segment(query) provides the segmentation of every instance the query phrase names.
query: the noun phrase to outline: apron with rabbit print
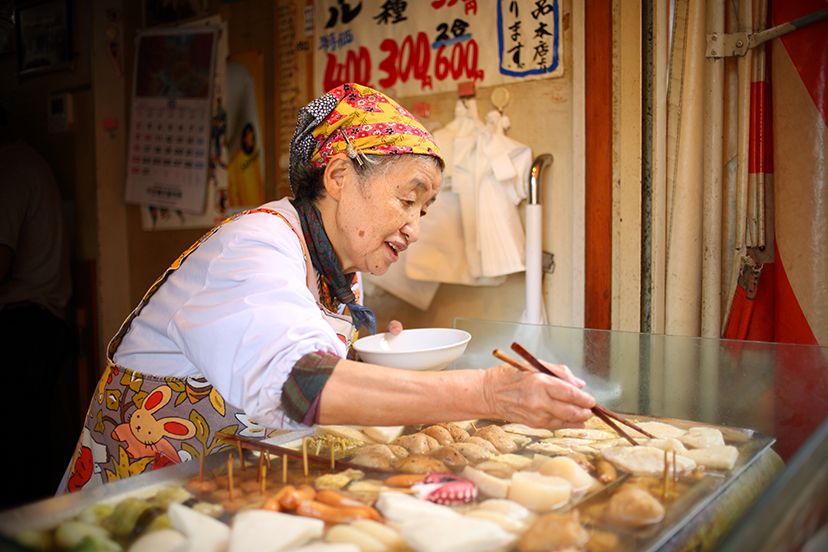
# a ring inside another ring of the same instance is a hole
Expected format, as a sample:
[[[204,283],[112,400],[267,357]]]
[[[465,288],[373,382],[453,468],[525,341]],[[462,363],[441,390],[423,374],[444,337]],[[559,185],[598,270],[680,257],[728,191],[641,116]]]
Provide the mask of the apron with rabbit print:
[[[305,257],[308,286],[316,297],[321,313],[349,349],[355,333],[351,316],[331,311],[336,303],[315,273],[300,229],[294,228],[285,216],[275,210],[261,208],[243,212],[233,216],[208,232],[179,257],[151,287],[137,307],[127,318],[108,346],[106,367],[91,402],[75,453],[58,490],[58,494],[77,491],[159,468],[208,455],[229,447],[215,433],[225,433],[251,438],[266,438],[275,432],[259,425],[242,411],[227,403],[204,377],[164,378],[145,374],[116,365],[112,359],[129,326],[155,292],[194,250],[222,226],[250,213],[268,213],[283,219],[294,232],[302,245]]]

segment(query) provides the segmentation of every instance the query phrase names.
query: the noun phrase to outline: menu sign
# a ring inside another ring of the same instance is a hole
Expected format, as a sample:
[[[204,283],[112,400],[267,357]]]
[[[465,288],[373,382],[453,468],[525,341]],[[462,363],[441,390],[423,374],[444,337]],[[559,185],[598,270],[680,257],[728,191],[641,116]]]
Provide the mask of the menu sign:
[[[475,81],[479,86],[491,86],[542,78],[557,77],[563,75],[560,0],[440,0],[411,2],[388,0],[314,0],[314,64],[318,69],[314,92],[319,95],[345,82],[357,82],[387,91],[400,98],[456,90],[459,82]]]

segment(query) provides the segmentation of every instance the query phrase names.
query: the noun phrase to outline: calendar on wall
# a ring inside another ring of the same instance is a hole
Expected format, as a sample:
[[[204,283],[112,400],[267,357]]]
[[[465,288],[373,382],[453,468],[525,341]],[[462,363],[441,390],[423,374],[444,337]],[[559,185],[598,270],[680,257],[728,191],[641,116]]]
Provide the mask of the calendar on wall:
[[[133,87],[126,183],[126,202],[178,210],[190,213],[202,213],[205,209],[209,164],[209,151],[211,135],[213,86],[218,28],[209,26],[141,31],[138,36]]]

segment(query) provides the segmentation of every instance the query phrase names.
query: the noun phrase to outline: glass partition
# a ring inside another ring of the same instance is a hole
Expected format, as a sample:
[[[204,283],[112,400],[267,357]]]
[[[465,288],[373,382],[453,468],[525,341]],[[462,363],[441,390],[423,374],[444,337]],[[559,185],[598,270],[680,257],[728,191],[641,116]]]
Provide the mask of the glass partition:
[[[499,322],[457,318],[454,327],[470,332],[472,338],[465,353],[454,365],[454,369],[487,368],[500,363],[492,354],[497,348],[518,359],[510,347],[513,342],[519,343],[537,357],[568,366],[587,383],[587,389],[602,406],[622,412],[695,421],[756,430],[777,440],[773,448],[787,461],[828,416],[828,347],[671,336]]]

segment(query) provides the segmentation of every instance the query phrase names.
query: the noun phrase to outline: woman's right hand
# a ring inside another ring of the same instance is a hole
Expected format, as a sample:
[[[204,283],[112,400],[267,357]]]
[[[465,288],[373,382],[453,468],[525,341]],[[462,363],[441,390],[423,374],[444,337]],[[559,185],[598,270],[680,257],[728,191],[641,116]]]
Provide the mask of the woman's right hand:
[[[582,390],[584,382],[575,377],[566,366],[545,363],[548,368],[558,375],[561,379],[537,372],[524,372],[504,363],[486,370],[483,385],[484,398],[492,411],[494,419],[501,419],[524,424],[536,428],[573,427],[583,427],[583,423],[592,416],[591,408],[597,404],[591,395]]]

